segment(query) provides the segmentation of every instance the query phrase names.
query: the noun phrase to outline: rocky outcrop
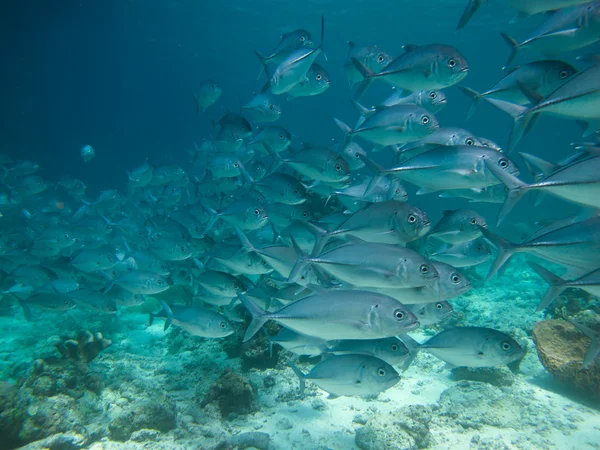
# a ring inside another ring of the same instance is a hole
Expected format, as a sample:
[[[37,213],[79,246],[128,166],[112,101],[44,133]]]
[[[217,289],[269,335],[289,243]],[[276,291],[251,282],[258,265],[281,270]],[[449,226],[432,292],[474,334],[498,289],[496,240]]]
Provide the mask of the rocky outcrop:
[[[557,380],[567,384],[595,399],[600,399],[600,365],[596,362],[582,369],[582,362],[590,344],[590,339],[580,332],[571,323],[560,320],[546,320],[536,324],[533,331],[533,336],[540,360],[544,366],[553,376]]]

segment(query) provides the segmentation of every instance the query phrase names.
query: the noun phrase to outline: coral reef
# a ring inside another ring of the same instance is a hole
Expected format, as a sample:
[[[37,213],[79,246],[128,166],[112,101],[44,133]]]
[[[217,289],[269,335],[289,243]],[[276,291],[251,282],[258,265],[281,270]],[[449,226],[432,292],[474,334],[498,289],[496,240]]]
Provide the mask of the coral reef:
[[[7,448],[14,448],[20,443],[19,432],[22,426],[24,419],[24,412],[18,403],[18,389],[10,384],[0,380],[0,442]]]
[[[221,376],[211,387],[207,394],[201,403],[201,408],[209,404],[213,403],[217,404],[221,413],[222,417],[227,418],[232,414],[248,414],[257,410],[255,390],[248,381],[237,373],[226,371]]]
[[[533,336],[540,360],[544,366],[552,375],[557,380],[575,388],[594,399],[600,399],[600,365],[592,363],[582,370],[581,365],[590,342],[588,338],[577,330],[571,323],[560,320],[546,320],[536,324],[533,332]]]

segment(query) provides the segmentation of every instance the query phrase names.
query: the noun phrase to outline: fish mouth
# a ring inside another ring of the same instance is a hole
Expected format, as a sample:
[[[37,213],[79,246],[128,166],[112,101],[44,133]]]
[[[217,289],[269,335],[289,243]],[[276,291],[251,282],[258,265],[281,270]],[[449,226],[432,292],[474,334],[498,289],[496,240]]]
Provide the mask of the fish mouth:
[[[467,66],[466,66],[462,68],[461,67],[460,72],[467,72],[469,71],[469,67]]]

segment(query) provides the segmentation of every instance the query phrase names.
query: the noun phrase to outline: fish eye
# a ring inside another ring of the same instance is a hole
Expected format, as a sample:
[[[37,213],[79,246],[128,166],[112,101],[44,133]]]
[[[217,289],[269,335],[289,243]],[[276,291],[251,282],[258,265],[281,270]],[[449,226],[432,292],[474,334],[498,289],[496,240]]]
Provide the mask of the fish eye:
[[[508,167],[509,164],[507,159],[503,158],[499,160],[499,166],[504,169]]]
[[[298,188],[294,189],[293,193],[297,195],[298,194],[300,193],[298,189],[296,189]]]
[[[163,281],[162,280],[158,280],[157,283],[158,285],[162,285],[163,283]]]
[[[69,305],[70,301],[69,303],[69,300],[64,300],[64,304],[67,305]]]
[[[186,248],[182,246],[181,248],[181,252],[185,252],[186,249],[184,249]]]
[[[260,210],[258,208],[254,210],[254,214],[257,216],[261,215],[260,214]]]
[[[477,223],[477,219],[475,218],[471,218],[470,221],[471,224],[476,225]]]
[[[221,327],[219,328],[225,329],[226,327],[226,323],[224,322],[220,322],[219,326]]]
[[[568,77],[568,72],[565,70],[564,70],[560,72],[559,77],[562,79],[564,79]]]
[[[337,171],[341,171],[342,169],[341,165],[340,164],[336,164],[335,166],[335,170]]]
[[[479,252],[483,252],[484,251],[484,247],[482,245],[478,245],[477,247],[477,251]]]
[[[69,234],[65,233],[64,236],[67,240],[69,238]]]
[[[414,214],[410,214],[408,217],[408,222],[411,223],[415,223],[417,219],[415,215]]]
[[[384,377],[386,375],[386,371],[382,368],[379,368],[377,372],[377,373],[380,377]]]
[[[457,274],[453,274],[451,277],[451,281],[455,284],[458,284],[460,282],[460,278]]]
[[[442,303],[438,303],[437,302],[436,307],[438,310],[442,310],[443,309],[443,305]]]
[[[233,165],[235,166],[233,167],[237,167],[235,168],[239,167],[239,163],[237,162],[236,161]]]
[[[511,349],[512,347],[510,343],[505,341],[502,344],[502,349],[505,351],[507,351]]]
[[[316,80],[319,81],[322,79],[322,76],[319,72],[316,76]]]
[[[377,61],[381,63],[382,62],[383,62],[385,58],[384,57],[382,54],[379,54],[377,60]]]
[[[427,116],[423,116],[421,120],[422,124],[424,125],[429,123],[430,122],[430,118]]]
[[[212,89],[216,88],[216,84],[212,83],[214,84],[211,84],[211,88],[214,88]]]
[[[447,63],[448,67],[453,68],[456,66],[456,60],[454,58],[450,58]]]
[[[467,140],[466,138],[465,144],[469,146],[475,145],[474,144],[474,140],[472,138],[468,138]]]
[[[428,265],[424,264],[423,263],[420,267],[420,272],[423,274],[427,274],[429,272],[429,268]]]
[[[300,42],[304,42],[306,41],[306,37],[302,35],[301,37],[300,35]]]
[[[285,136],[282,132],[279,137],[280,137],[281,140],[283,140]]]
[[[437,97],[437,93],[435,92],[431,92],[429,95],[430,98],[432,99],[436,99]]]
[[[302,211],[302,216],[303,218],[307,218],[308,216],[308,214],[305,210],[303,213]]]
[[[270,110],[274,110],[274,105],[272,104],[270,104],[269,107]]]
[[[402,310],[398,309],[394,311],[394,317],[398,320],[403,320],[405,315],[405,314]]]
[[[391,350],[395,352],[399,350],[399,348],[397,344],[392,344],[390,347]]]

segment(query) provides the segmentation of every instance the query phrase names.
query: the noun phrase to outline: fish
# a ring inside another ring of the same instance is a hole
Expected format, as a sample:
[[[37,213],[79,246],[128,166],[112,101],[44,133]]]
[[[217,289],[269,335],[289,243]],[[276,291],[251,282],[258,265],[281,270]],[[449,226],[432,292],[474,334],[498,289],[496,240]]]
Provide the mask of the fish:
[[[112,314],[117,312],[117,305],[113,297],[105,294],[87,289],[80,289],[68,294],[67,295],[79,305],[97,312]]]
[[[468,88],[462,86],[458,88],[473,101],[467,116],[467,120],[474,114],[476,107],[481,99],[493,98],[521,105],[530,104],[530,98],[523,94],[520,85],[526,86],[542,98],[551,93],[577,73],[577,69],[567,62],[556,60],[542,60],[528,63],[521,66],[506,68],[504,77],[488,90],[482,93],[478,93]]]
[[[543,12],[553,11],[584,3],[588,3],[590,0],[529,0],[525,1],[517,0],[504,0],[507,4],[518,11],[517,17],[513,21]],[[471,19],[483,2],[483,0],[469,0],[466,8],[458,23],[457,29],[462,29]]]
[[[508,191],[507,197],[498,216],[497,224],[502,223],[513,208],[527,191],[537,191],[548,193],[571,202],[600,209],[600,173],[600,156],[580,160],[562,167],[536,182],[531,184],[526,183],[514,176],[498,170],[493,166],[488,167],[506,187]]]
[[[508,335],[498,330],[481,327],[451,327],[437,334],[422,344],[416,344],[418,350],[423,350],[442,360],[450,367],[495,367],[509,364],[524,357],[527,351]],[[410,345],[405,335],[400,337],[409,348],[414,347],[414,339]]]
[[[308,296],[283,307],[275,312],[269,313],[261,309],[243,294],[237,294],[243,305],[252,316],[252,320],[245,333],[243,341],[248,342],[268,320],[273,320],[287,328],[302,334],[326,340],[351,339],[374,339],[394,336],[404,331],[409,331],[419,326],[416,317],[407,310],[405,306],[388,296],[367,291],[351,290],[334,290],[326,293]]]
[[[457,210],[448,210],[442,211],[442,216],[436,225],[428,232],[428,237],[434,237],[438,240],[452,244],[459,244],[471,241],[481,236],[480,227],[486,227],[487,225],[485,218],[472,209],[459,209]]]
[[[502,182],[488,169],[493,163],[501,169],[518,175],[518,167],[506,155],[489,148],[473,146],[440,146],[408,159],[393,167],[386,169],[367,157],[361,157],[370,168],[379,176],[390,174],[420,187],[417,196],[435,192],[462,189],[478,188],[496,185]]]
[[[428,150],[434,149],[440,146],[458,146],[462,145],[467,146],[483,146],[483,143],[469,131],[464,129],[449,127],[439,128],[432,133],[416,141],[398,147],[399,159],[415,156]]]
[[[335,190],[331,193],[349,210],[355,212],[366,207],[371,203],[376,203],[391,200],[402,202],[408,201],[408,194],[397,178],[393,177],[382,177],[372,184],[372,178],[366,176],[361,182],[340,190]]]
[[[49,311],[66,311],[74,308],[78,305],[73,299],[67,296],[54,293],[51,294],[47,293],[42,293],[38,294],[34,294],[24,299],[19,298],[18,301],[22,309],[26,320],[30,321],[32,320],[31,307],[33,307]]]
[[[289,157],[284,158],[266,146],[274,161],[269,171],[269,174],[278,170],[282,165],[289,166],[301,175],[314,180],[322,181],[328,183],[341,183],[345,184],[350,181],[348,164],[342,156],[335,152],[329,149],[318,147],[309,146]]]
[[[581,289],[597,297],[600,297],[600,269],[594,270],[574,280],[565,280],[538,264],[528,260],[529,266],[542,278],[549,284],[549,286],[538,306],[537,311],[541,311],[551,305],[556,298],[565,290],[569,288],[574,288]]]
[[[570,318],[570,323],[579,331],[586,336],[591,339],[590,345],[586,353],[582,363],[581,370],[591,365],[596,359],[600,353],[600,333],[585,326],[571,319]]]
[[[278,153],[283,151],[291,145],[292,136],[285,128],[275,125],[271,125],[259,129],[257,133],[250,142],[250,144],[260,143],[266,146],[271,150]]]
[[[429,90],[420,91],[409,93],[397,88],[393,87],[394,92],[382,103],[382,106],[391,106],[403,104],[414,104],[424,108],[434,114],[437,114],[445,108],[447,104],[447,98],[443,91]]]
[[[386,52],[376,45],[365,45],[357,44],[352,41],[348,41],[349,48],[346,56],[346,60],[344,64],[344,69],[350,85],[351,86],[362,81],[362,77],[360,73],[353,64],[352,59],[353,58],[357,60],[371,71],[377,73],[383,69],[392,61],[392,57]]]
[[[172,324],[182,328],[193,336],[209,338],[223,338],[235,333],[234,328],[226,317],[214,311],[196,306],[169,305],[165,302],[161,300],[162,310],[157,313],[150,313],[150,326],[152,324],[154,317],[165,318],[164,330],[166,331]]]
[[[255,189],[262,193],[265,197],[269,199],[269,203],[279,203],[287,205],[299,205],[307,202],[307,192],[305,186],[293,176],[287,174],[275,172],[254,185]]]
[[[108,292],[113,285],[118,286],[134,294],[151,295],[166,291],[170,286],[167,280],[162,276],[156,273],[143,271],[129,271],[119,274],[116,279],[110,281],[104,293]]]
[[[84,272],[93,272],[107,270],[116,265],[119,261],[114,251],[106,248],[102,248],[98,249],[84,249],[78,253],[76,255],[70,262],[71,265],[79,271]]]
[[[462,198],[467,199],[472,203],[476,203],[480,202],[487,203],[504,203],[507,197],[508,189],[503,184],[488,186],[480,188],[458,189],[449,190],[438,195],[442,198]]]
[[[288,363],[300,380],[300,395],[304,394],[306,380],[310,380],[322,389],[329,393],[329,398],[333,399],[340,396],[375,396],[400,382],[400,377],[392,366],[376,357],[365,355],[338,355],[325,359],[312,368],[310,372],[305,374],[289,361]]]
[[[345,133],[344,145],[356,137],[360,137],[377,145],[384,146],[408,143],[422,138],[436,131],[440,127],[437,118],[426,109],[413,105],[396,105],[379,109],[372,113],[361,105],[355,102],[365,117],[364,121],[359,122],[358,128],[352,129],[339,119],[334,119],[339,128]]]
[[[242,111],[255,123],[268,122],[273,122],[280,119],[282,112],[281,106],[277,102],[270,94],[258,94],[247,103],[241,107]]]
[[[344,221],[332,230],[328,231],[315,224],[304,222],[305,226],[318,237],[318,243],[313,250],[314,254],[319,254],[329,240],[334,237],[352,236],[367,242],[405,245],[427,234],[430,228],[430,222],[425,213],[419,209],[407,203],[390,200],[371,204],[347,217]]]
[[[583,48],[600,40],[600,4],[597,0],[561,9],[551,15],[524,41],[519,43],[505,33],[500,34],[511,49],[511,53],[506,64],[508,67],[512,62],[521,48],[531,48],[548,56],[552,56]]]
[[[531,253],[547,261],[556,263],[566,268],[573,274],[578,274],[582,275],[600,267],[600,217],[595,216],[584,220],[572,219],[561,221],[555,221],[541,228],[529,236],[520,244],[516,244],[505,239],[485,228],[480,229],[484,237],[490,241],[498,250],[498,254],[488,274],[487,281],[503,267],[515,253],[522,252]]]
[[[451,299],[459,296],[467,292],[472,289],[472,285],[467,277],[456,268],[448,264],[432,260],[431,262],[435,268],[439,275],[439,279],[420,287],[396,289],[388,289],[378,288],[373,290],[390,296],[412,308],[416,305],[429,304]]]
[[[450,319],[453,314],[453,307],[446,301],[439,301],[434,303],[430,303],[413,305],[409,305],[410,310],[418,319],[420,327],[428,326],[442,322]]]
[[[316,48],[299,47],[286,54],[282,61],[274,68],[269,67],[267,58],[256,51],[254,52],[262,64],[267,75],[268,80],[261,91],[261,93],[269,91],[275,95],[283,94],[291,90],[293,87],[304,79],[311,66],[319,54],[324,52],[324,16],[321,19],[321,42]]]
[[[209,213],[211,217],[202,233],[203,237],[213,228],[217,221],[217,219],[221,219],[227,223],[245,230],[255,230],[264,227],[268,221],[268,216],[267,212],[260,202],[247,197],[243,197],[236,200],[219,212],[213,209],[207,204],[203,202],[202,207]]]
[[[81,148],[80,153],[81,157],[84,162],[88,162],[95,157],[95,150],[92,146],[88,145],[85,145]]]
[[[331,82],[329,75],[326,69],[315,61],[311,66],[303,79],[295,85],[287,92],[288,100],[300,97],[308,97],[322,94],[329,89]]]
[[[236,296],[237,292],[246,292],[247,288],[241,279],[225,272],[210,270],[206,270],[194,277],[194,282],[201,286],[212,295],[231,298]]]
[[[443,262],[457,268],[469,267],[481,264],[491,258],[491,250],[485,239],[481,238],[477,238],[473,240],[452,245],[445,244],[437,249],[430,252],[428,256],[431,260]]]
[[[196,113],[199,114],[206,111],[206,109],[216,103],[222,95],[223,91],[222,87],[214,80],[209,80],[202,83],[199,88],[197,94],[194,94],[196,106]]]
[[[265,58],[265,62],[272,64],[278,64],[286,54],[293,50],[300,48],[312,48],[314,44],[312,40],[312,36],[310,32],[304,29],[297,29],[283,34],[282,34],[279,42],[270,55]]]
[[[391,337],[389,338],[366,340],[340,340],[327,343],[328,346],[325,351],[327,354],[340,355],[349,355],[356,354],[373,356],[386,362],[392,366],[402,364],[409,356],[409,350],[398,337]]]
[[[469,66],[463,55],[454,47],[442,44],[419,45],[403,45],[405,53],[394,59],[381,72],[375,73],[355,58],[351,60],[363,78],[355,94],[355,99],[359,99],[369,87],[374,80],[379,79],[410,92],[414,92],[426,90],[439,90],[455,85],[464,79],[468,75]]]
[[[309,266],[316,266],[341,281],[358,288],[407,288],[424,286],[438,279],[439,275],[433,265],[415,251],[395,245],[387,244],[360,242],[348,243],[328,249],[315,256],[300,255],[296,264],[291,272],[288,280],[301,283],[303,271]]]
[[[277,335],[269,337],[271,347],[276,344],[296,355],[301,356],[308,356],[313,357],[321,355],[326,348],[326,340],[304,335],[293,331],[287,328],[283,327]]]

